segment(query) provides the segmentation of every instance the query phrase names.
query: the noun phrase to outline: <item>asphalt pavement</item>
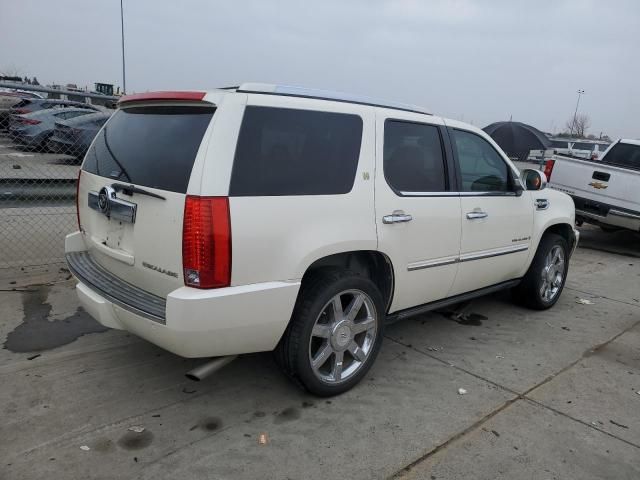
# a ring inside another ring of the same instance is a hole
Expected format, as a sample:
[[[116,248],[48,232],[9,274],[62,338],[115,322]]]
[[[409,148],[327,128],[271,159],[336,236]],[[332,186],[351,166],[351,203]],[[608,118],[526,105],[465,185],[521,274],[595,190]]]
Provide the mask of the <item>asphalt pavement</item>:
[[[58,267],[41,267],[28,271],[0,269],[0,401],[0,478],[21,480],[47,478],[84,479],[138,478],[223,479],[334,479],[408,478],[433,479],[640,479],[640,261],[626,252],[640,254],[640,242],[631,243],[622,251],[608,245],[608,238],[592,227],[582,231],[598,249],[579,248],[571,263],[568,283],[558,304],[549,311],[535,312],[513,305],[506,293],[483,298],[461,307],[462,318],[433,312],[389,326],[382,351],[367,378],[350,392],[330,399],[319,399],[301,392],[284,378],[268,353],[243,356],[201,383],[190,382],[183,374],[200,362],[179,358],[125,332],[103,329],[79,308],[69,273]]]

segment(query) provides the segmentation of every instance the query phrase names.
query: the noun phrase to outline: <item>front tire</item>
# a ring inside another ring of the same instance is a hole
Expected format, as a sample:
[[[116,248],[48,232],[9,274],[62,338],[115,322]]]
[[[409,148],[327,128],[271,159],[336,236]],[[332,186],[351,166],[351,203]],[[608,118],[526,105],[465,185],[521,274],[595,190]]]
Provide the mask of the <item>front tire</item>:
[[[541,240],[533,260],[520,285],[514,289],[515,298],[518,302],[532,309],[543,310],[552,307],[559,299],[565,283],[569,265],[568,244],[564,238],[556,234],[548,233],[543,236]]]
[[[287,375],[298,384],[313,394],[324,397],[340,394],[352,388],[363,378],[375,360],[381,346],[384,330],[384,305],[382,296],[374,283],[367,278],[348,271],[334,270],[324,270],[314,274],[304,282],[289,325],[276,349],[276,360]]]

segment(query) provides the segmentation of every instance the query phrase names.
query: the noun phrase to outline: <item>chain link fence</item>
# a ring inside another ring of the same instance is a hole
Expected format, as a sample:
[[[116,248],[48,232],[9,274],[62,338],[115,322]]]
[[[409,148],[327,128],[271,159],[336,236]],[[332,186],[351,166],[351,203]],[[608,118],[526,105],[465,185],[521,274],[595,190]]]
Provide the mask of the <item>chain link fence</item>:
[[[64,261],[64,237],[77,228],[75,201],[76,181],[82,159],[97,132],[113,112],[117,97],[85,92],[11,84],[0,82],[0,269],[58,264]]]

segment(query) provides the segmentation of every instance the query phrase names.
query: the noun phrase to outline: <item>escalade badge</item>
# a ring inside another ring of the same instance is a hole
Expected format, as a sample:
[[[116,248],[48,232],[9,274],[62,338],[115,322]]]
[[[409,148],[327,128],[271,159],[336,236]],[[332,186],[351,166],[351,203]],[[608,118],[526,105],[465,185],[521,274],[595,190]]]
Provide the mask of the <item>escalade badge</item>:
[[[166,269],[150,264],[144,261],[143,260],[142,264],[144,267],[169,276],[176,278],[178,277],[178,273],[170,271]]]
[[[594,187],[592,188],[601,189],[605,189],[609,186],[599,182],[592,182],[587,185]]]

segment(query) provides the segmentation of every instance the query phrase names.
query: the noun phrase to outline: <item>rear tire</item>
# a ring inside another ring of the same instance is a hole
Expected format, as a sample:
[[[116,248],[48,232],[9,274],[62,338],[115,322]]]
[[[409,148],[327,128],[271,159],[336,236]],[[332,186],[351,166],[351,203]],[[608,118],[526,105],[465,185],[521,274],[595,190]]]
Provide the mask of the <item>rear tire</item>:
[[[552,307],[560,297],[565,283],[569,264],[568,245],[564,238],[556,234],[548,233],[543,236],[541,240],[533,260],[521,283],[514,290],[514,296],[517,302],[532,309],[543,310]]]
[[[296,383],[313,394],[324,397],[340,394],[352,388],[364,377],[373,363],[380,349],[384,332],[384,302],[379,290],[371,280],[349,271],[326,269],[314,274],[304,281],[289,325],[275,351],[277,362],[286,374]]]

